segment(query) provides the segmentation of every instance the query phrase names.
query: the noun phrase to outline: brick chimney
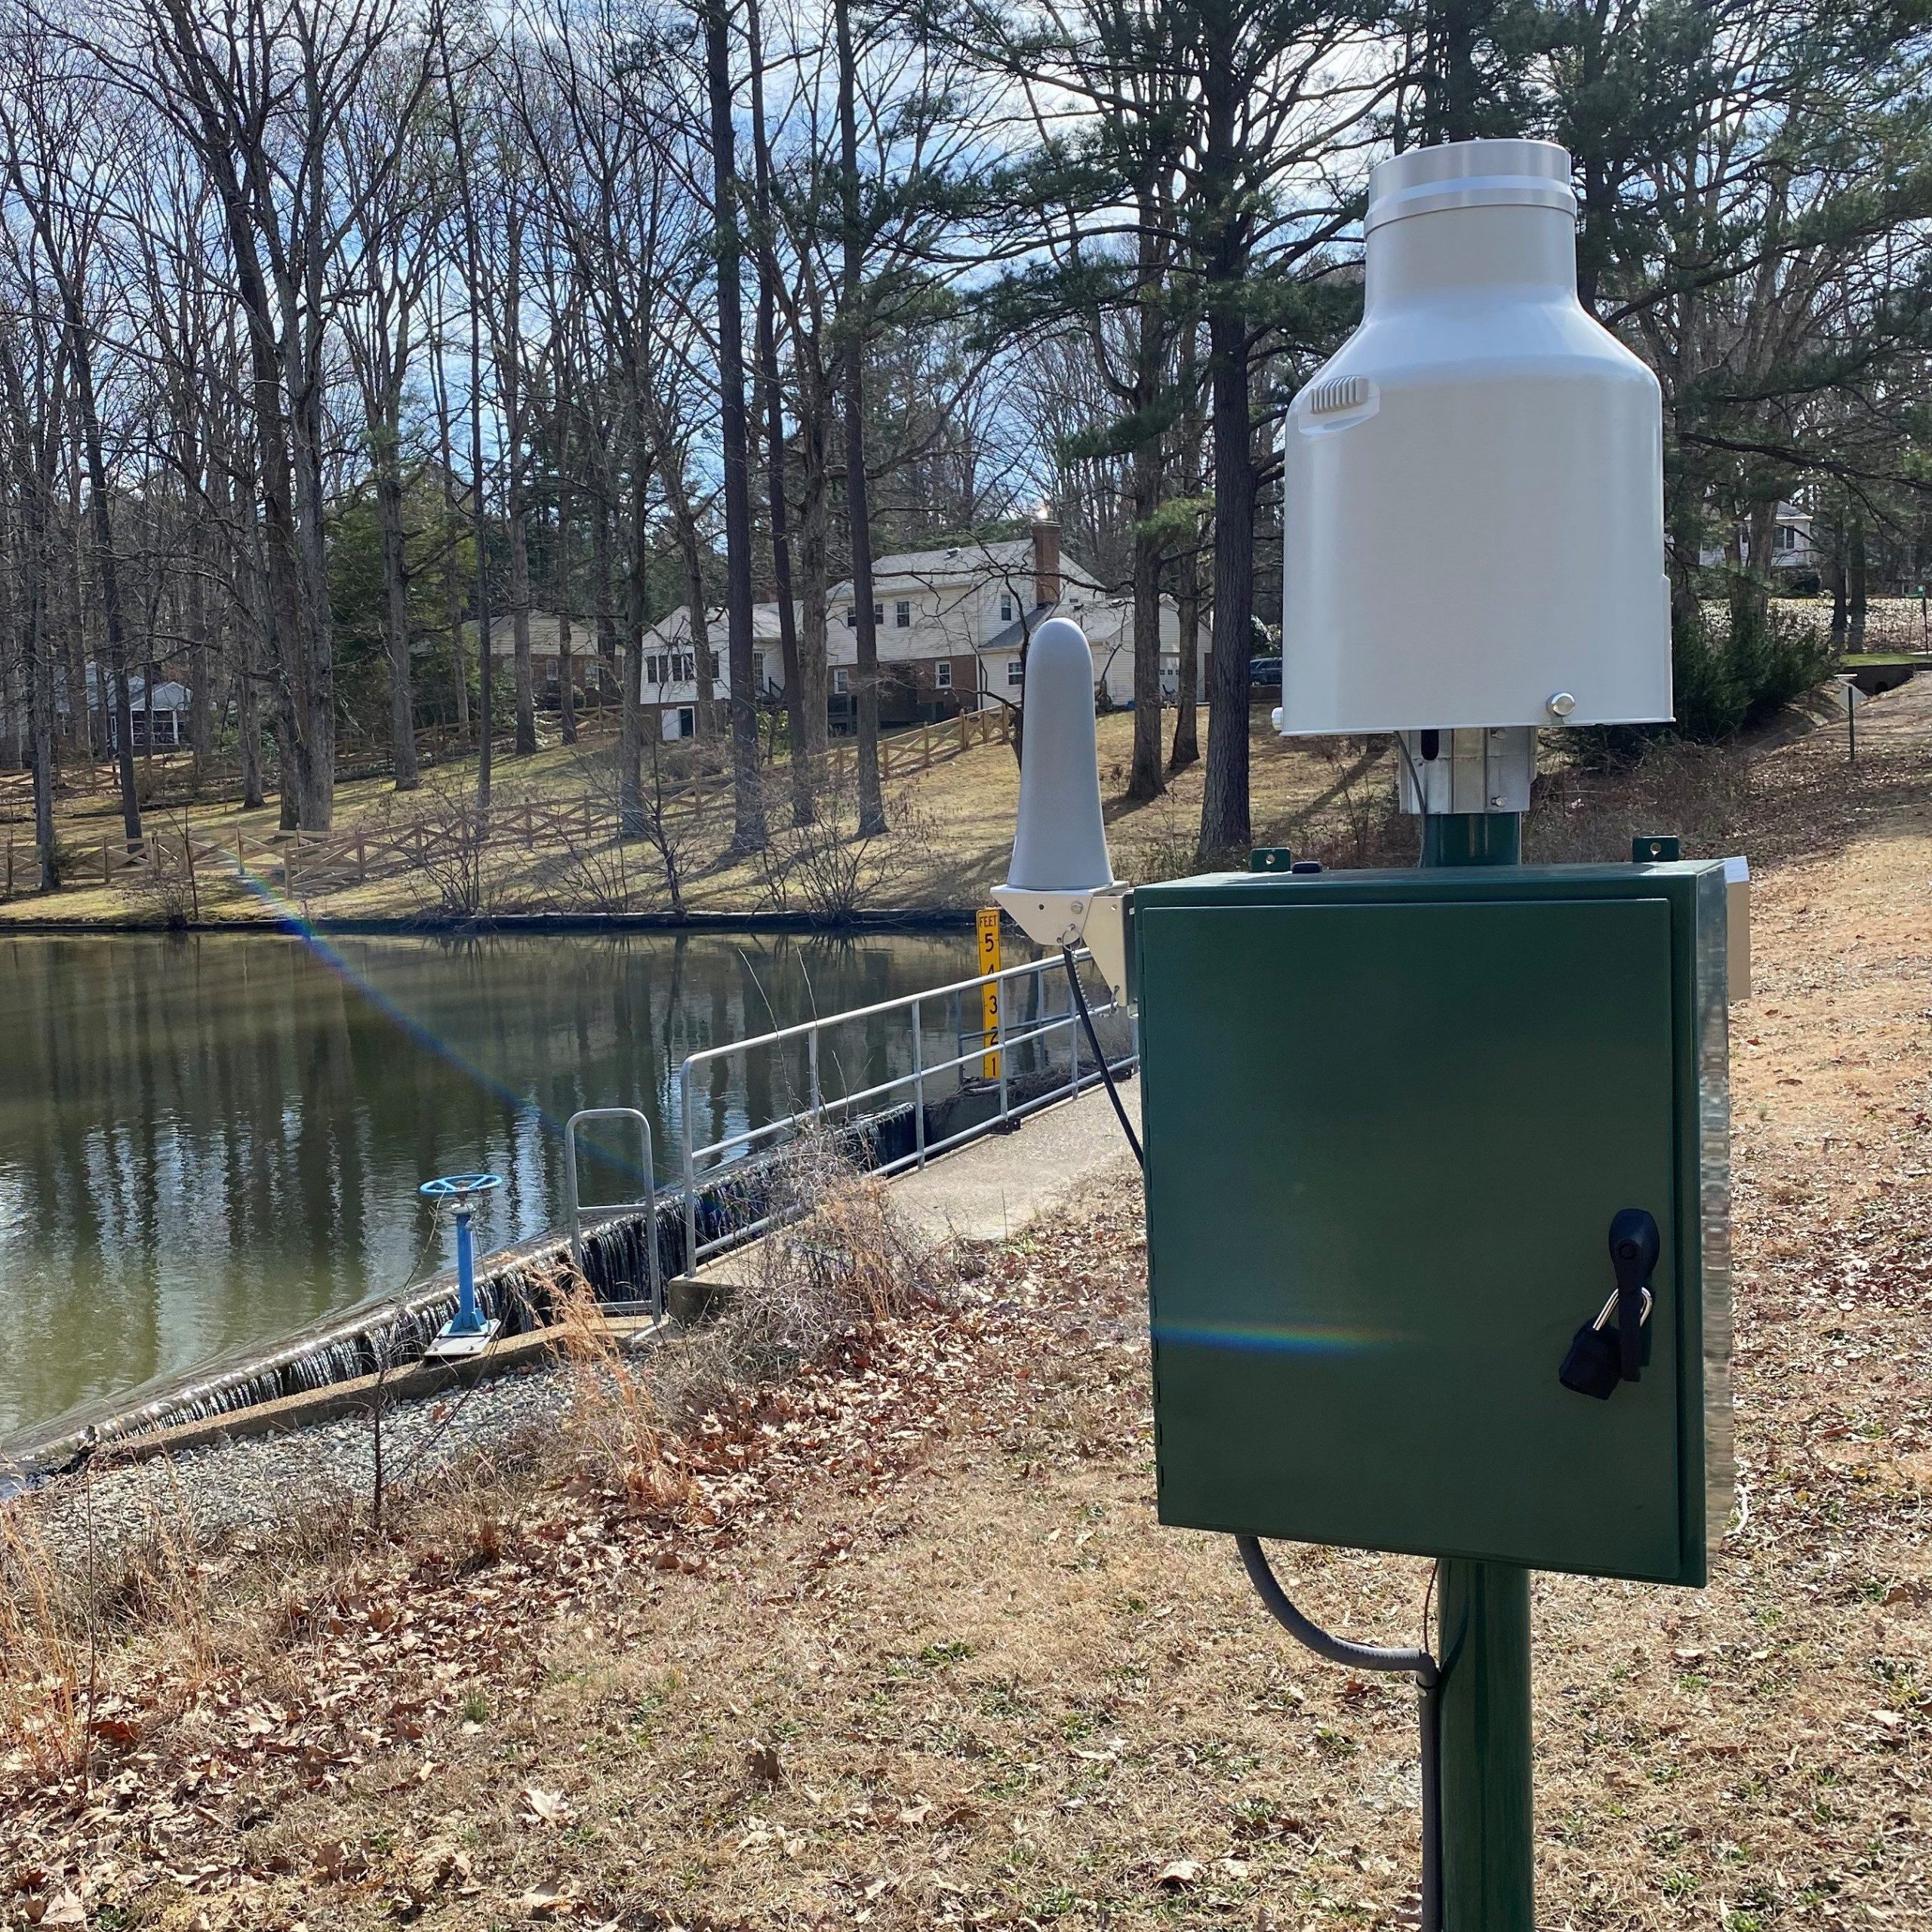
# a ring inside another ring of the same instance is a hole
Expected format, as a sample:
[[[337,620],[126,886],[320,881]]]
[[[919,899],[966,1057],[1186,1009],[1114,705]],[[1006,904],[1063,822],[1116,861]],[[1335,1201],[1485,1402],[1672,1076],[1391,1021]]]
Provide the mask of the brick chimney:
[[[1035,578],[1035,602],[1037,606],[1055,606],[1062,597],[1060,549],[1060,528],[1051,506],[1044,506],[1032,524]]]

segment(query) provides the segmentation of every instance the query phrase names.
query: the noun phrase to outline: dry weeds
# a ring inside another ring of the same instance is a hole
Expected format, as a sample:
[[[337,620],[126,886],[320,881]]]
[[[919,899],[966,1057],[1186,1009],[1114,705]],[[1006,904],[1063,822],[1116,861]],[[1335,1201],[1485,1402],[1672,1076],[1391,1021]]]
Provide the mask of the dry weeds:
[[[0,1908],[16,1924],[272,1928],[571,1923],[720,1932],[838,1925],[1378,1927],[1398,1924],[1417,1855],[1410,1694],[1314,1663],[1269,1627],[1222,1541],[1153,1524],[1138,1202],[1124,1192],[972,1257],[946,1298],[902,1298],[903,1263],[855,1272],[850,1255],[889,1253],[874,1223],[798,1236],[786,1306],[750,1324],[766,1355],[726,1354],[636,1394],[635,1414],[675,1479],[648,1494],[613,1479],[637,1444],[582,1432],[408,1500],[380,1539],[361,1527],[192,1555],[198,1635],[164,1598],[98,1619],[94,1724],[78,1750],[68,1693],[65,1755],[29,1748],[19,1719],[37,1683],[80,1681],[73,1607],[18,1594],[0,1646],[0,1801],[11,1826]],[[1921,744],[1902,744],[1848,787],[1801,763],[1750,792],[1740,829],[1759,868],[1757,995],[1734,1011],[1740,1505],[1709,1589],[1694,1594],[1543,1577],[1536,1591],[1541,1921],[1576,1929],[1932,1927],[1932,824]],[[1414,1641],[1426,1567],[1407,1560],[1297,1549],[1279,1553],[1315,1615],[1371,1640]],[[823,1308],[829,1354],[795,1346]]]

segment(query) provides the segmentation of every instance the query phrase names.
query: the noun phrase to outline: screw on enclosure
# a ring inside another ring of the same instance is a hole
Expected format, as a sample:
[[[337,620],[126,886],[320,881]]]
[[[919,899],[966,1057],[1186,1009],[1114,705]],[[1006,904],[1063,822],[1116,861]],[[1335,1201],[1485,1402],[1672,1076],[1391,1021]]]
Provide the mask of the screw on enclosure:
[[[1567,691],[1560,691],[1553,694],[1547,701],[1547,709],[1552,715],[1560,719],[1568,718],[1576,709],[1577,700],[1574,694]]]

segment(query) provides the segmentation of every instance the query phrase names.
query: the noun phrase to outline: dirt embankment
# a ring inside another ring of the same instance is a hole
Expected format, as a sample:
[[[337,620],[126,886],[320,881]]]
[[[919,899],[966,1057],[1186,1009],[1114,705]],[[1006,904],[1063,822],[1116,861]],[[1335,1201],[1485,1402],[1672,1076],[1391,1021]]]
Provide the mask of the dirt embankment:
[[[565,1923],[721,1932],[810,1926],[1371,1927],[1398,1924],[1417,1857],[1411,1694],[1315,1663],[1269,1626],[1222,1541],[1154,1524],[1137,1198],[1126,1168],[1063,1225],[964,1256],[947,1298],[857,1334],[792,1383],[715,1401],[687,1437],[578,1429],[437,1485],[375,1536],[346,1516],[221,1552],[155,1551],[93,1583],[106,1623],[16,1620],[0,1651],[0,1803],[11,1821],[0,1909],[16,1923],[269,1928]],[[1932,1927],[1932,812],[1921,740],[1847,789],[1820,762],[1753,792],[1743,841],[1760,860],[1755,993],[1734,1011],[1739,1503],[1711,1587],[1696,1594],[1545,1577],[1536,1586],[1540,1921],[1578,1928]],[[1427,1566],[1404,1559],[1297,1550],[1281,1554],[1312,1614],[1371,1641],[1414,1640]],[[52,1749],[91,1721],[87,1762]]]

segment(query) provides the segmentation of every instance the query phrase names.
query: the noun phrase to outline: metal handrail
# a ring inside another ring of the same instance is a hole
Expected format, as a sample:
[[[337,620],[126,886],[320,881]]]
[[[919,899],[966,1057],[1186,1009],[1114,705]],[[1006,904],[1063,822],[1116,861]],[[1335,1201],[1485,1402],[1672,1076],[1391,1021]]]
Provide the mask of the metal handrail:
[[[776,1223],[769,1214],[706,1242],[698,1239],[699,1163],[708,1160],[711,1174],[725,1164],[721,1157],[822,1121],[829,1112],[844,1113],[910,1088],[915,1112],[915,1149],[878,1168],[881,1175],[925,1165],[931,1157],[1011,1124],[1101,1080],[1100,1069],[1081,1070],[1080,1020],[1073,1008],[1011,1031],[1005,996],[997,1001],[994,1029],[983,1044],[935,1062],[926,1060],[921,1008],[928,1001],[969,995],[1030,977],[1040,984],[1063,968],[1060,958],[1043,958],[783,1027],[749,1038],[692,1052],[681,1061],[678,1072],[685,1271],[691,1275],[706,1256],[751,1238]],[[805,1106],[700,1146],[694,1142],[694,1072],[715,1061],[757,1051],[772,1052],[801,1041],[806,1045],[808,1095]],[[820,1077],[820,1040],[830,1029],[903,1012],[910,1016],[911,1070],[826,1102]],[[934,1143],[928,1140],[924,1101],[928,1080],[990,1057],[997,1060],[998,1112]],[[1063,1031],[1072,1035],[1069,1081],[1014,1106],[1008,1081],[1009,1054],[1035,1040],[1044,1041]],[[1109,1066],[1117,1072],[1137,1063],[1137,1051],[1132,1049]],[[1123,1009],[1111,999],[1093,1008],[1097,1017]],[[1083,948],[1074,955],[1076,964],[1091,958]]]
[[[580,1275],[586,1272],[581,1220],[586,1212],[603,1218],[641,1213],[654,1320],[663,1320],[664,1298],[658,1251],[653,1140],[648,1118],[638,1109],[623,1106],[606,1106],[578,1110],[568,1118],[565,1129],[565,1187],[569,1237],[574,1263]],[[580,1204],[577,1168],[577,1132],[580,1123],[601,1118],[622,1118],[634,1121],[641,1134],[645,1192],[641,1199],[626,1202],[595,1204],[586,1210]]]

